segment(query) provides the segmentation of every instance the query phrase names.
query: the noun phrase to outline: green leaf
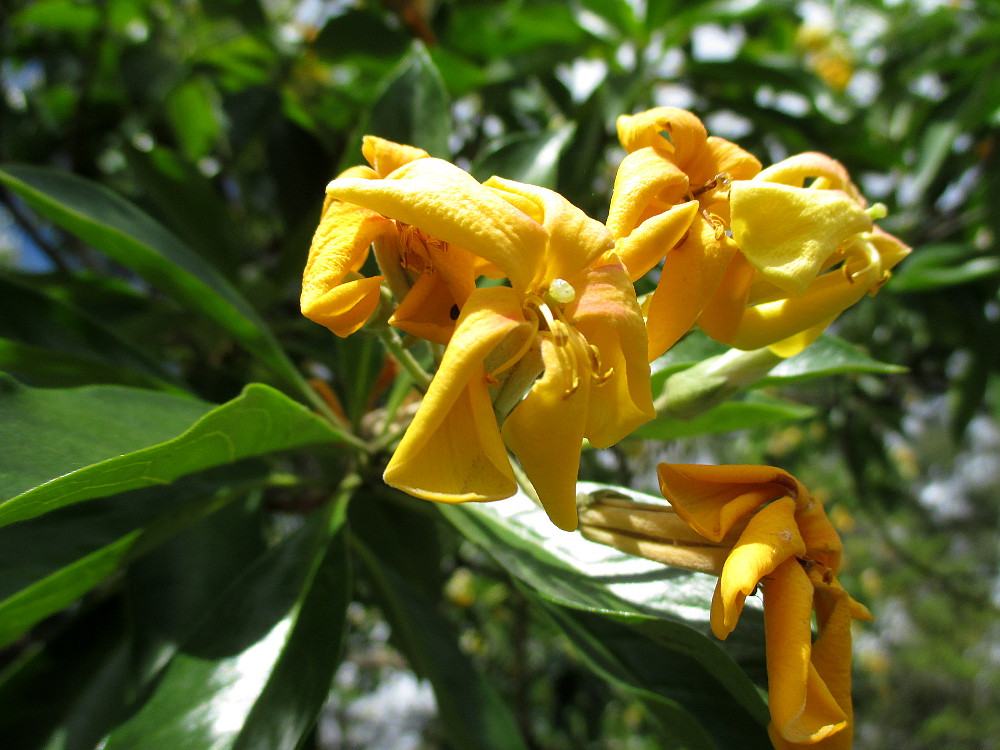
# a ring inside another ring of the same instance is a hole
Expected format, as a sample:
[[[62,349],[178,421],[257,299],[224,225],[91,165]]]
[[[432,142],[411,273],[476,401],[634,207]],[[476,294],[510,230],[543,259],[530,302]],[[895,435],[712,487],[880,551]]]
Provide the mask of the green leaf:
[[[472,173],[481,181],[493,175],[552,189],[556,188],[560,160],[576,130],[575,124],[569,123],[554,130],[542,133],[513,135],[500,141],[473,166]]]
[[[388,562],[380,559],[361,543],[353,545],[359,552],[377,590],[379,600],[402,650],[417,673],[430,680],[434,688],[440,717],[452,747],[482,750],[526,750],[513,717],[487,679],[477,671],[458,646],[458,633],[452,624]],[[407,560],[395,557],[396,562],[405,565]]]
[[[0,646],[11,643],[44,618],[57,612],[106,580],[117,570],[232,498],[233,490],[218,491],[220,485],[242,479],[261,479],[262,471],[250,471],[241,463],[238,477],[230,466],[228,472],[185,478],[168,488],[155,487],[124,494],[109,501],[88,504],[82,514],[75,507],[0,529],[0,593],[15,592],[0,602]]]
[[[23,387],[8,377],[0,382],[0,422],[6,426],[0,438],[0,454],[8,457],[10,468],[0,478],[0,489],[8,500],[0,506],[0,525],[30,518],[74,503],[152,485],[168,483],[184,475],[244,458],[321,443],[336,442],[341,436],[334,428],[273,388],[260,384],[248,385],[240,396],[211,410],[208,404],[174,396],[113,386],[60,390],[42,390]]]
[[[976,253],[969,245],[960,243],[945,243],[939,244],[923,245],[894,272],[889,286],[893,292],[921,292],[975,282],[1000,275],[1000,257]]]
[[[180,83],[167,93],[164,104],[168,120],[182,151],[189,161],[194,162],[209,154],[213,149],[220,136],[221,107],[218,93],[206,77],[195,76]]]
[[[198,311],[214,321],[290,383],[301,385],[301,378],[263,321],[245,299],[213,268],[174,235],[131,204],[101,186],[71,174],[46,168],[23,165],[0,170],[0,182],[40,213],[71,233],[133,270],[152,284],[174,297],[176,301]]]
[[[179,750],[258,748],[293,750],[300,746],[326,699],[340,656],[345,611],[349,596],[346,550],[340,529],[344,517],[330,506],[258,559],[203,612],[200,624],[169,662],[149,699],[127,720],[112,732],[103,747],[112,750],[141,747],[167,747]]]
[[[725,643],[725,652],[710,634],[710,610],[716,578],[671,567],[626,554],[554,528],[543,511],[521,495],[499,503],[439,507],[442,513],[468,538],[490,554],[533,594],[558,606],[610,618],[651,638],[671,653],[661,658],[684,666],[678,680],[691,679],[692,694],[671,693],[685,701],[684,710],[718,702],[720,688],[726,692],[725,700],[739,706],[744,730],[755,733],[766,719],[766,708],[757,689],[733,658],[749,664],[759,673],[763,636],[762,618],[750,599],[735,633]],[[665,504],[662,499],[629,490],[590,483],[579,483],[578,493],[591,494],[610,490],[641,502]],[[655,692],[661,690],[644,678],[630,684]],[[655,661],[656,646],[648,644],[650,659]]]
[[[726,402],[688,419],[669,416],[661,416],[637,429],[632,436],[639,439],[669,440],[706,434],[722,433],[774,425],[790,421],[797,421],[809,418],[816,414],[813,408],[758,393],[749,393],[743,400]]]
[[[825,334],[799,354],[785,360],[772,369],[769,374],[755,383],[753,387],[761,387],[786,384],[835,375],[846,374],[866,373],[887,375],[906,372],[907,368],[897,365],[879,361],[869,356],[859,347],[835,336]]]
[[[371,106],[364,133],[422,148],[433,156],[450,158],[449,136],[452,130],[449,95],[441,75],[422,43],[414,42],[410,51],[382,84],[377,99]]]

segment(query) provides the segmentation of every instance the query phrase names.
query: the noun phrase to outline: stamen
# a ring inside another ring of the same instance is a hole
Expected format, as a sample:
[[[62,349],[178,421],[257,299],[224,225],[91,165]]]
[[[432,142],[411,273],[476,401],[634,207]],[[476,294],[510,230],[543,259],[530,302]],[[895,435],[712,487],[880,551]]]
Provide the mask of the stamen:
[[[865,212],[874,220],[885,218],[888,214],[888,209],[885,204],[878,202],[869,207]]]

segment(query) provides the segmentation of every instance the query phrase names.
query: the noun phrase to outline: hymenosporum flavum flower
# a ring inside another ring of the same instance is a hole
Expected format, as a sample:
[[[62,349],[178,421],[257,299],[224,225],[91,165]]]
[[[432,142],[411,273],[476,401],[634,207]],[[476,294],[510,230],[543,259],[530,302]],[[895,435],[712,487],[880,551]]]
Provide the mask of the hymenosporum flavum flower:
[[[619,137],[628,152],[618,171],[608,224],[617,241],[616,248],[635,280],[664,260],[660,278],[646,310],[651,360],[664,352],[696,322],[713,338],[741,350],[771,346],[780,356],[791,356],[813,341],[832,320],[866,294],[874,294],[910,249],[873,225],[873,220],[884,215],[883,207],[869,208],[841,164],[816,152],[796,155],[762,171],[756,159],[729,141],[708,136],[700,120],[685,110],[659,108],[634,116],[619,117]]]
[[[622,500],[598,501],[581,512],[582,529],[587,538],[660,562],[720,576],[711,607],[711,627],[716,636],[724,640],[736,626],[746,598],[759,587],[763,591],[771,723],[768,730],[776,749],[813,747],[824,750],[850,748],[852,737],[852,712],[850,684],[851,619],[872,619],[867,610],[848,595],[837,579],[841,556],[841,541],[820,504],[797,479],[777,468],[762,466],[659,465],[660,487],[671,508]],[[815,612],[817,633],[813,639],[810,620]]]
[[[496,500],[514,495],[517,488],[507,451],[514,452],[554,524],[569,531],[577,526],[575,485],[583,439],[607,448],[653,416],[645,327],[630,279],[613,252],[613,241],[606,228],[553,191],[495,178],[482,184],[457,167],[435,158],[414,158],[383,174],[345,175],[329,184],[326,194],[339,208],[324,215],[321,236],[336,238],[314,245],[304,287],[329,291],[309,294],[311,312],[324,311],[325,295],[335,296],[341,267],[356,267],[360,244],[373,241],[384,278],[411,268],[405,252],[423,251],[419,275],[389,322],[411,333],[448,345],[413,421],[385,469],[385,482],[416,496],[442,502]],[[475,288],[475,277],[481,274],[507,279],[504,284]],[[321,276],[316,269],[332,268],[337,272]],[[309,315],[337,331],[321,315]],[[329,262],[327,253],[342,256]]]

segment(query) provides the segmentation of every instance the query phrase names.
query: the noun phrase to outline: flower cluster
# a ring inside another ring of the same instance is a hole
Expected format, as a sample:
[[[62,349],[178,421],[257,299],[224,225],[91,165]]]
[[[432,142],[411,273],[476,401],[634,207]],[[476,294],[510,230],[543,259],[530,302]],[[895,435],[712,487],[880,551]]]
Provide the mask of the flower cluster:
[[[655,416],[648,366],[694,327],[737,350],[769,349],[782,358],[808,347],[844,309],[879,289],[910,249],[875,226],[885,207],[868,206],[840,163],[819,153],[803,153],[763,169],[757,158],[725,139],[709,136],[700,119],[685,110],[663,107],[617,120],[619,140],[627,153],[618,169],[606,224],[593,219],[552,190],[495,177],[481,183],[460,168],[419,149],[368,136],[362,147],[368,166],[352,167],[331,182],[303,277],[302,313],[344,337],[372,320],[444,348],[419,407],[383,473],[386,483],[419,498],[449,503],[503,499],[528,484],[554,524],[565,531],[577,528],[576,482],[582,446],[609,447]],[[790,476],[770,467],[662,467],[661,486],[687,530],[664,561],[720,575],[712,616],[713,631],[722,639],[734,628],[745,597],[760,584],[765,594],[773,740],[778,748],[814,743],[850,744],[850,619],[868,616],[836,582],[841,544],[818,503]],[[639,300],[634,283],[655,273],[655,292]],[[601,538],[589,528],[591,537],[647,555],[651,547]],[[820,637],[810,638],[810,615],[815,609]],[[363,274],[373,249],[378,275]]]

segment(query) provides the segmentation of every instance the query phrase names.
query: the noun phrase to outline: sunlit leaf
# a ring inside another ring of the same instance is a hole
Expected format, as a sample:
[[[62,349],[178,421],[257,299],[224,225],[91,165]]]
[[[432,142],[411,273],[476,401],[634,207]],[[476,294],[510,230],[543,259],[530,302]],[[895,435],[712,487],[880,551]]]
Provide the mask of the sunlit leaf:
[[[811,407],[756,393],[750,393],[742,400],[725,402],[691,418],[684,419],[667,415],[659,417],[639,428],[633,435],[637,438],[655,440],[669,440],[706,434],[723,433],[762,427],[810,418],[817,412]]]

